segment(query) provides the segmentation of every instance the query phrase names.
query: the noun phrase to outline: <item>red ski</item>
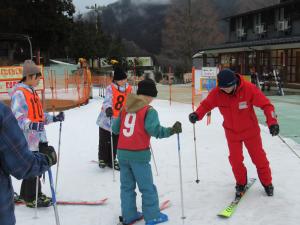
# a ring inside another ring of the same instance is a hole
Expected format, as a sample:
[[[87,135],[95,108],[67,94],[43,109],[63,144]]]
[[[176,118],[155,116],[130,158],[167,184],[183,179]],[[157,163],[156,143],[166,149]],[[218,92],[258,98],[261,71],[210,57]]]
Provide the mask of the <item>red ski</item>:
[[[162,202],[160,206],[160,211],[162,211],[167,208],[170,207],[170,200],[165,200],[167,201]],[[137,220],[127,225],[133,225],[142,220],[143,220],[143,217],[142,217]],[[122,221],[122,217],[118,218],[120,219],[120,223],[117,225],[123,225]]]
[[[108,198],[105,198],[100,200],[94,201],[57,201],[57,204],[60,205],[76,205],[93,206],[97,206],[105,204]],[[25,205],[25,202],[23,201],[19,201],[14,203],[16,204],[14,205]]]

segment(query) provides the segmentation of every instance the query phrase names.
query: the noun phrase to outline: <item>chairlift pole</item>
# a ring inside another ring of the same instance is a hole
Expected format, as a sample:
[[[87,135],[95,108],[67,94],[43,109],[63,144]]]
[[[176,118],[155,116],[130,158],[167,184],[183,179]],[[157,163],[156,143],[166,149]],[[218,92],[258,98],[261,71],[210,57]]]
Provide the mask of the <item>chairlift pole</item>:
[[[27,41],[28,40],[30,48],[30,59],[33,60],[33,55],[32,48],[32,44],[29,36],[25,35],[27,36],[23,36],[26,37]]]

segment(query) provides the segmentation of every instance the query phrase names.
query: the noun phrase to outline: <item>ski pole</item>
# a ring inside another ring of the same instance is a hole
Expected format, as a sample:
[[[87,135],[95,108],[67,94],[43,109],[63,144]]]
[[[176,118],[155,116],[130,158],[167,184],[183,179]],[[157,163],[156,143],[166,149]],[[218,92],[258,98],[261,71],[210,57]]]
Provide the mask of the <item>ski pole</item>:
[[[39,190],[38,192],[39,186],[39,176],[37,176],[36,179],[36,189],[35,204],[35,213],[33,218],[37,219],[38,218],[37,213],[38,215],[37,201],[38,203],[38,194]]]
[[[180,139],[179,134],[177,134],[178,150],[179,166],[180,183],[181,201],[181,205],[182,213],[181,219],[183,220],[187,217],[184,216],[184,208],[183,193],[182,175],[181,159],[180,146]]]
[[[282,142],[289,148],[292,152],[293,153],[297,156],[296,157],[300,159],[300,155],[285,141],[280,135],[277,135]]]
[[[112,125],[112,117],[110,117],[110,124],[111,128],[110,130],[111,146],[111,153],[112,161],[113,177],[113,182],[115,182],[115,170],[114,165],[115,167],[114,162],[114,155],[113,140]]]
[[[153,157],[153,161],[154,163],[157,176],[158,176],[158,171],[156,162],[153,150],[151,144],[150,145],[150,150]]]
[[[56,196],[53,183],[53,179],[52,175],[51,168],[48,169],[49,181],[51,190],[52,198],[52,202],[54,210],[55,217],[56,223],[56,225],[60,225],[59,217],[57,207]]]
[[[196,178],[197,176],[196,181],[196,183],[199,183],[200,179],[199,181],[198,170],[198,161],[197,157],[198,159],[197,154],[196,139],[195,124],[193,124],[193,128],[194,140],[195,156],[196,168]]]
[[[57,187],[58,179],[59,171],[60,153],[61,141],[62,125],[62,121],[60,122],[59,133],[59,137],[58,148],[58,152],[57,167],[56,174],[55,189],[55,193],[57,193]]]

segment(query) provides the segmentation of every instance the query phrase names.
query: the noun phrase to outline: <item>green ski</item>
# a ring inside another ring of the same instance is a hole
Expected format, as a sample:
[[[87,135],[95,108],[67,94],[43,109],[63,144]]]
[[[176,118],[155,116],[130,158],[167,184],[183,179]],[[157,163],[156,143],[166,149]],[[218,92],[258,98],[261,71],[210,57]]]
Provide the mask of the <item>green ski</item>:
[[[219,217],[226,218],[230,218],[235,211],[240,201],[248,190],[254,183],[256,180],[256,178],[250,178],[248,184],[246,185],[246,189],[244,195],[240,196],[242,197],[237,197],[223,210],[218,214]]]

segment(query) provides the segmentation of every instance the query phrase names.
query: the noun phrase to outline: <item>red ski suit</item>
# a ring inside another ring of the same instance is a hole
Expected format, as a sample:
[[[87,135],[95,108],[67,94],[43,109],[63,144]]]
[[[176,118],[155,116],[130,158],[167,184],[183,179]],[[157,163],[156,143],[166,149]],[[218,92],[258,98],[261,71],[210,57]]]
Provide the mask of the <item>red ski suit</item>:
[[[263,185],[268,185],[272,183],[272,177],[268,159],[262,146],[262,142],[260,134],[260,130],[257,118],[253,106],[261,108],[264,112],[266,118],[266,122],[268,126],[272,125],[277,123],[276,115],[274,111],[274,107],[269,100],[256,86],[249,82],[244,80],[241,76],[238,75],[238,84],[234,94],[227,94],[217,87],[210,92],[206,99],[202,101],[196,111],[196,112],[200,121],[204,117],[206,113],[212,110],[213,108],[218,107],[224,119],[223,125],[229,149],[229,159],[237,184],[246,184],[247,180],[247,171],[243,161],[244,160],[242,148],[244,143],[254,164],[255,164],[259,178]]]

